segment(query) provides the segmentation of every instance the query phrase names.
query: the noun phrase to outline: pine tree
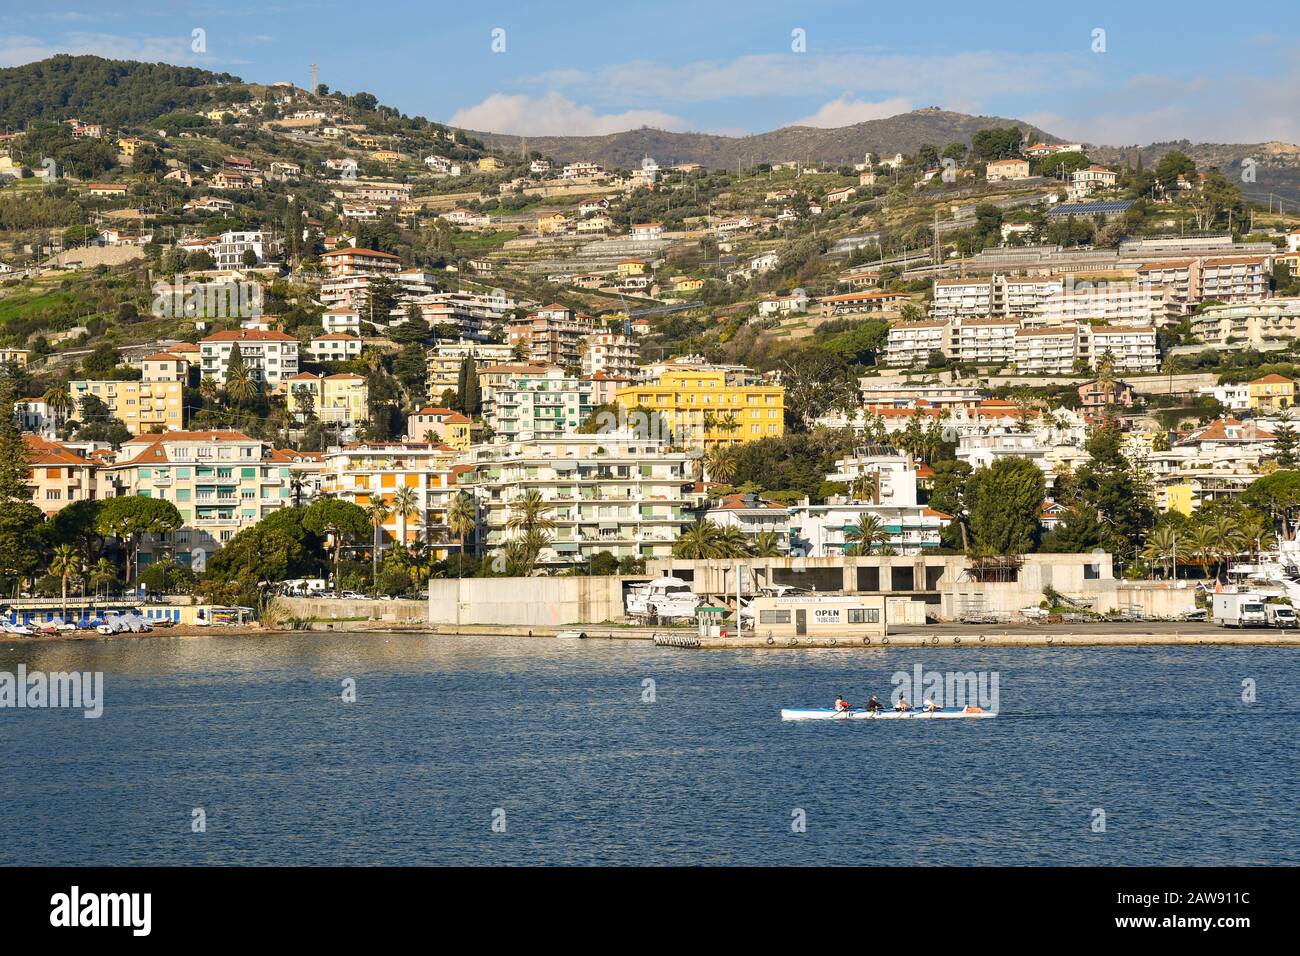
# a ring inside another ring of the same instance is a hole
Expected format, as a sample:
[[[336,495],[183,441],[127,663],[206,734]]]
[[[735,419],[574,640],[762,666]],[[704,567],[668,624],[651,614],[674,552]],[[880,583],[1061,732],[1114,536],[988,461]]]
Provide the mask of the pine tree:
[[[1297,460],[1296,452],[1300,441],[1294,429],[1289,422],[1284,421],[1275,431],[1274,450],[1274,458],[1279,468],[1288,469],[1295,467]]]
[[[0,378],[0,425],[0,503],[32,502],[33,488],[29,483],[30,475],[30,456],[13,412],[15,391],[12,381],[7,375]]]
[[[463,413],[469,416],[477,416],[481,410],[481,391],[476,367],[472,358],[467,357],[468,369],[467,367],[466,384],[463,402]]]

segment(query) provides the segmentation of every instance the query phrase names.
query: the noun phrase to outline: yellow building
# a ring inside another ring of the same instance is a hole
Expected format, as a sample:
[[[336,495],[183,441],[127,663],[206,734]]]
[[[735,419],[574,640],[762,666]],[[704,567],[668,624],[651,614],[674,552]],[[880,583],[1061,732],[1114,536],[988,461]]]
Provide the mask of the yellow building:
[[[620,261],[617,265],[617,272],[619,276],[640,275],[646,273],[646,264],[643,260],[637,259],[627,259]]]
[[[698,291],[702,289],[704,285],[704,280],[696,277],[686,276],[681,276],[673,278],[673,289],[677,292],[689,292]]]
[[[368,386],[364,377],[349,372],[325,376],[304,372],[290,378],[285,387],[286,409],[295,414],[304,413],[309,409],[320,421],[350,425],[358,424],[368,420]]]
[[[1295,402],[1295,382],[1278,374],[1270,374],[1249,382],[1249,405],[1251,409],[1259,411],[1276,411],[1292,407]]]
[[[414,441],[438,441],[458,451],[468,450],[472,444],[473,422],[467,417],[449,408],[441,407],[424,407],[407,415],[407,439]]]
[[[183,383],[177,380],[133,381],[101,380],[71,381],[69,385],[74,405],[73,417],[84,422],[84,402],[89,395],[103,402],[112,418],[120,419],[132,435],[181,430],[184,423],[182,395]]]
[[[30,353],[30,350],[25,349],[5,348],[0,348],[0,364],[14,363],[21,368],[27,367]]]
[[[563,230],[568,222],[567,217],[557,212],[537,217],[537,228],[539,235],[544,235]]]
[[[491,172],[504,168],[504,164],[496,158],[491,156],[486,156],[477,161],[477,167],[479,171],[486,172]]]
[[[395,163],[401,161],[403,157],[401,153],[391,150],[377,150],[371,154],[371,159],[376,162],[387,163]]]
[[[1165,510],[1178,512],[1184,515],[1189,515],[1195,510],[1194,503],[1194,490],[1191,484],[1187,482],[1177,482],[1165,487]]]
[[[784,431],[784,390],[779,386],[736,383],[728,380],[732,373],[719,369],[664,371],[657,383],[641,384],[619,389],[614,397],[619,406],[630,411],[639,407],[658,413],[674,438],[687,446],[708,451],[717,448],[782,435]]]

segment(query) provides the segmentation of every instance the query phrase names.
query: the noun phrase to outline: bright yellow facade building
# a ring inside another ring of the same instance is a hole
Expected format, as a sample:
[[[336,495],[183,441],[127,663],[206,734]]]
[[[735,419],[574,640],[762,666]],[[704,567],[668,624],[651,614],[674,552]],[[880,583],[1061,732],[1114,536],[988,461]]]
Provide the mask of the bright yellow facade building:
[[[674,438],[689,447],[709,451],[715,448],[782,435],[784,431],[784,389],[775,385],[739,384],[729,380],[730,373],[725,370],[674,370],[663,373],[657,382],[620,388],[614,397],[618,405],[629,412],[639,407],[658,413]]]
[[[100,380],[96,381],[72,381],[69,385],[75,409],[72,417],[83,420],[83,402],[88,395],[100,399],[107,407],[111,417],[121,420],[132,435],[181,430],[184,421],[183,398],[183,384],[179,381]]]

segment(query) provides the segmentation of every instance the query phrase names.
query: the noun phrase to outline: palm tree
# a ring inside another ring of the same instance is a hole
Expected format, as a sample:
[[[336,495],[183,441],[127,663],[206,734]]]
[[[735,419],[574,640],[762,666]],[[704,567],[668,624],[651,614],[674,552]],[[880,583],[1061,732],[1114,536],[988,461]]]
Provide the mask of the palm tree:
[[[225,385],[225,390],[228,397],[240,406],[252,400],[258,393],[258,382],[245,366],[229,371]]]
[[[1190,554],[1195,557],[1202,568],[1202,573],[1208,575],[1208,569],[1211,562],[1215,557],[1216,538],[1213,530],[1208,522],[1203,522],[1192,525],[1187,535],[1187,546]]]
[[[1215,576],[1218,577],[1221,565],[1226,566],[1229,558],[1240,552],[1247,544],[1240,525],[1232,516],[1225,514],[1216,514],[1209,520],[1209,527],[1213,538],[1216,556],[1215,569]]]
[[[220,396],[220,387],[214,377],[205,375],[200,381],[199,390],[201,396],[206,403],[211,403],[216,401]]]
[[[715,541],[716,557],[723,558],[735,558],[750,556],[750,545],[747,536],[737,527],[732,525],[719,529]]]
[[[751,555],[758,557],[777,557],[781,555],[781,536],[778,532],[771,530],[763,530],[753,537],[750,545]]]
[[[66,622],[67,616],[67,589],[69,576],[80,573],[82,568],[82,561],[80,553],[72,544],[61,544],[55,548],[50,567],[51,573],[59,575],[61,579],[62,589],[62,617]]]
[[[850,487],[850,493],[853,500],[867,502],[873,501],[877,492],[878,480],[876,473],[862,473],[854,478]]]
[[[857,556],[870,554],[877,544],[883,544],[889,540],[889,534],[876,516],[863,513],[855,524],[844,529],[844,534],[846,541],[845,553]]]
[[[466,537],[476,529],[477,523],[477,509],[473,500],[468,494],[461,492],[454,496],[449,504],[446,517],[448,528],[451,533],[457,535],[459,543],[458,568],[458,577],[460,576],[461,564],[460,558],[464,553]]]
[[[420,511],[419,504],[419,497],[414,489],[407,487],[402,487],[395,492],[392,499],[392,511],[397,516],[399,524],[398,537],[404,544],[406,540],[406,525],[407,519],[418,515]]]
[[[56,426],[64,422],[72,408],[72,400],[68,386],[63,383],[51,386],[42,397],[50,412],[54,415]]]
[[[737,464],[735,456],[724,448],[717,448],[708,455],[706,460],[709,479],[722,484],[730,484],[735,477],[737,470]]]
[[[521,530],[526,534],[532,531],[551,531],[556,524],[549,516],[551,505],[543,497],[539,491],[530,490],[515,500],[511,506],[511,513],[505,526],[510,530]]]
[[[1175,566],[1180,553],[1178,549],[1179,545],[1177,533],[1173,526],[1168,524],[1162,524],[1154,528],[1149,532],[1143,554],[1144,559],[1151,565],[1160,564],[1164,569],[1167,578],[1171,576],[1171,563]]]
[[[697,521],[683,530],[674,544],[672,550],[675,557],[698,560],[717,557],[717,540],[720,529],[714,522],[705,519]]]
[[[555,521],[550,517],[551,505],[537,490],[530,490],[513,502],[510,516],[507,520],[506,528],[515,533],[507,544],[505,554],[507,569],[511,573],[525,575],[532,574],[541,551],[551,542],[548,532],[554,529]]]
[[[115,565],[106,557],[100,557],[92,569],[90,575],[92,587],[97,595],[100,584],[105,586],[105,599],[108,594],[108,586],[117,580],[117,571]]]
[[[382,526],[388,519],[390,515],[390,509],[380,500],[375,500],[367,506],[366,513],[373,528],[372,549],[372,586],[376,594],[378,589]]]

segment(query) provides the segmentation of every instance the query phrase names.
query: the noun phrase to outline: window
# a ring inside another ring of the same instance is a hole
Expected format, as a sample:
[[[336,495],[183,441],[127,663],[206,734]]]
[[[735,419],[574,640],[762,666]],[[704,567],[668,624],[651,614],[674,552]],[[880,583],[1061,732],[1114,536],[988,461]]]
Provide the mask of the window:
[[[791,614],[789,610],[761,610],[759,613],[759,620],[760,624],[789,624],[791,620]]]
[[[850,608],[848,611],[848,624],[875,624],[880,622],[880,610],[877,608]]]

